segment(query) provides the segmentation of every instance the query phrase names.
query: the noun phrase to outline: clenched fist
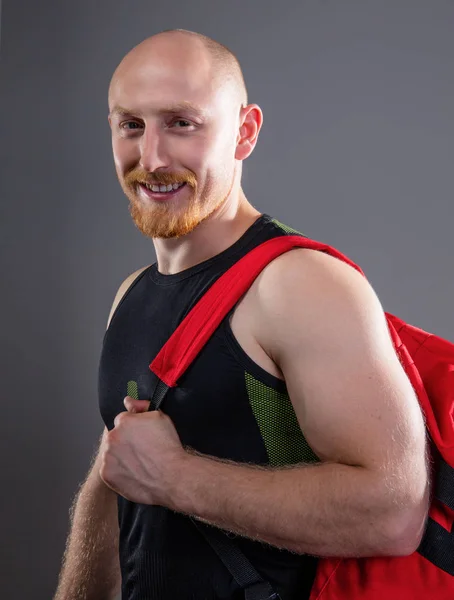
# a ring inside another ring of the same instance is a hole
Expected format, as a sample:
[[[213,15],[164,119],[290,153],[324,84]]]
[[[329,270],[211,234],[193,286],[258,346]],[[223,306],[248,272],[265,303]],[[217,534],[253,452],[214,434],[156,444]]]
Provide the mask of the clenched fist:
[[[170,418],[160,411],[148,412],[149,401],[135,400],[128,396],[124,401],[127,412],[119,413],[114,422],[114,429],[107,433],[103,446],[100,474],[106,485],[125,498],[136,503],[159,505],[173,508],[172,497],[179,479],[178,474],[183,468],[188,455],[181,443],[176,430]]]

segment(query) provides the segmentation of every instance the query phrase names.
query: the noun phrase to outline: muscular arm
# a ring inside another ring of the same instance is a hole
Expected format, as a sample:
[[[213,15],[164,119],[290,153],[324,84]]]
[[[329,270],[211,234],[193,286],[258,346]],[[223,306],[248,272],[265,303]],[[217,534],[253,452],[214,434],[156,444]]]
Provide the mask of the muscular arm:
[[[225,463],[199,455],[189,455],[175,491],[175,507],[221,527],[298,552],[335,556],[406,555],[415,550],[421,537],[427,513],[428,489],[424,424],[417,400],[392,346],[382,308],[368,283],[350,267],[328,256],[304,250],[295,250],[274,261],[262,274],[244,301],[251,304],[251,325],[259,343],[283,373],[298,420],[309,443],[323,462],[318,465],[298,465],[288,469],[264,469]]]

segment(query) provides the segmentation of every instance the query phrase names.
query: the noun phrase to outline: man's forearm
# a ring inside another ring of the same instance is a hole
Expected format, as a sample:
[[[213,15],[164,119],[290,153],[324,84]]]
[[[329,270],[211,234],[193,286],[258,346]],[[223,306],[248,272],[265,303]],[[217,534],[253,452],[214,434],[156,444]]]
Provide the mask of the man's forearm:
[[[118,553],[117,495],[103,483],[97,471],[92,472],[80,491],[72,510],[72,525],[65,552],[57,590],[54,600],[112,600],[119,591],[121,582]]]
[[[264,469],[224,462],[200,455],[188,455],[187,465],[182,469],[173,497],[173,508],[230,531],[300,553],[306,553],[321,556],[372,556],[412,552],[415,519],[398,495],[386,485],[382,476],[362,468],[332,463],[294,467],[286,469]]]

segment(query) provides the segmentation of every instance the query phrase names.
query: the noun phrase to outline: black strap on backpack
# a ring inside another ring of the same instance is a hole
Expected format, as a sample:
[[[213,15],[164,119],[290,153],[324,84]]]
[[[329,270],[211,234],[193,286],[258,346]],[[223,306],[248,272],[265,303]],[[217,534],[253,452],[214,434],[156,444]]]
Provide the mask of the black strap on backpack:
[[[214,527],[206,525],[192,518],[191,520],[216,553],[236,582],[244,591],[245,595],[245,600],[280,600],[280,596],[273,589],[269,582],[263,579],[250,562],[237,546],[232,539],[227,536],[223,531]],[[169,388],[164,382],[159,381],[155,389],[150,402],[150,410],[158,410]]]
[[[453,576],[454,576],[454,530],[448,531],[433,519],[430,516],[427,521],[425,532],[417,551],[428,560],[441,569]],[[434,483],[434,487],[433,494],[436,499],[450,509],[454,511],[454,468],[449,465],[441,456],[438,461],[437,477]]]
[[[280,596],[274,591],[269,582],[263,579],[245,556],[237,546],[233,540],[220,530],[210,526],[206,526],[192,518],[194,524],[211,546],[237,583],[245,591],[245,600],[280,600]]]

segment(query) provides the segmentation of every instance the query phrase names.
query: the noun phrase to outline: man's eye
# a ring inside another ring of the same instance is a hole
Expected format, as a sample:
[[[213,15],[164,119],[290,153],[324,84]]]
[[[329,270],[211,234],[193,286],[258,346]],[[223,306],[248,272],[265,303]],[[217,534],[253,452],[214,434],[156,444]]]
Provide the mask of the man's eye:
[[[130,121],[129,121],[121,124],[120,127],[129,131],[140,129],[142,127],[139,123]]]
[[[178,119],[173,122],[173,126],[175,126],[178,128],[185,128],[191,126],[191,124],[189,121],[182,119]]]

